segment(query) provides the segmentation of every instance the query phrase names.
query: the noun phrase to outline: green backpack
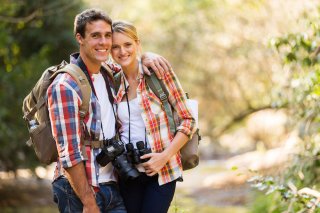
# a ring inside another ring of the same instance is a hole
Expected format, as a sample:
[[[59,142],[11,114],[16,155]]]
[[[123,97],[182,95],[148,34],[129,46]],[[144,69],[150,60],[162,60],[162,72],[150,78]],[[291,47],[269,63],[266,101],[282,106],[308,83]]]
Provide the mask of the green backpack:
[[[84,72],[76,65],[62,61],[59,65],[48,67],[43,73],[41,77],[28,95],[24,99],[22,108],[23,118],[27,123],[28,130],[30,137],[26,144],[33,147],[38,158],[41,163],[48,164],[57,161],[58,155],[55,141],[52,135],[51,127],[47,103],[46,93],[48,88],[59,73],[69,73],[77,83],[81,91],[83,99],[80,108],[80,116],[81,124],[88,111],[91,92],[91,88]],[[85,151],[81,150],[85,157],[86,156]]]
[[[159,80],[154,72],[151,72],[151,76],[145,75],[146,83],[157,97],[161,100],[165,111],[167,115],[170,128],[170,132],[175,136],[177,124],[180,122],[179,121],[176,111],[173,109],[168,100],[169,94],[165,86],[161,80]],[[199,133],[199,127],[194,134],[192,138],[180,149],[181,158],[183,170],[187,170],[191,169],[195,167],[199,164],[199,155],[198,148],[201,137]],[[115,89],[116,95],[120,87],[121,79],[121,73],[117,73],[114,77]],[[188,94],[187,97],[188,99]]]

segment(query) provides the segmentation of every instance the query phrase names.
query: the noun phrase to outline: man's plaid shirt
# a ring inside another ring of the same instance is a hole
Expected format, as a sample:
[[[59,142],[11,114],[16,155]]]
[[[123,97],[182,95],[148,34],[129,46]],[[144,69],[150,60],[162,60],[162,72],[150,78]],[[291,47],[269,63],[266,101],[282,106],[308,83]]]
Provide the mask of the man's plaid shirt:
[[[89,146],[86,146],[86,152],[88,159],[85,159],[81,151],[82,147],[80,143],[82,126],[80,123],[79,108],[82,102],[82,94],[75,80],[68,73],[63,73],[58,75],[48,89],[47,93],[48,97],[48,104],[49,114],[51,122],[53,135],[56,140],[59,157],[54,175],[54,179],[64,175],[64,169],[67,168],[72,167],[79,163],[85,163],[85,166],[87,178],[90,185],[98,187],[99,186],[98,179],[100,165],[96,162],[95,157],[100,153],[101,149],[93,149]],[[99,140],[101,128],[101,115],[100,106],[97,98],[92,91],[89,106],[89,112],[85,117],[84,121],[90,138],[95,140]],[[106,166],[112,166],[110,163]]]

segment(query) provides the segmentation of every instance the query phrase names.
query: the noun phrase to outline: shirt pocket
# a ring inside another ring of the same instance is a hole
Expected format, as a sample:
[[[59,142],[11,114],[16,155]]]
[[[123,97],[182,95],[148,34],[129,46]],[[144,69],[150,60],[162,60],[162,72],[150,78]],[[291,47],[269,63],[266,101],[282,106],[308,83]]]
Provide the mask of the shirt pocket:
[[[150,92],[148,94],[148,98],[150,103],[150,107],[153,114],[161,114],[162,111],[163,113],[163,105],[161,101],[154,93]]]

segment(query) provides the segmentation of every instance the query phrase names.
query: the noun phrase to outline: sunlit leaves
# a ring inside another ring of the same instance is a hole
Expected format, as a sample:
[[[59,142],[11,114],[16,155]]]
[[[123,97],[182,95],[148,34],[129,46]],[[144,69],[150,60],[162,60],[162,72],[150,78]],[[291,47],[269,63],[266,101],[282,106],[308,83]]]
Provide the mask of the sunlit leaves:
[[[13,171],[19,167],[33,167],[39,164],[32,149],[26,146],[24,142],[28,139],[26,125],[22,118],[21,107],[23,100],[41,74],[44,69],[50,65],[57,64],[63,59],[68,60],[68,54],[74,52],[75,46],[73,42],[73,20],[75,15],[78,11],[79,5],[73,3],[81,1],[50,1],[46,0],[34,1],[30,0],[18,1],[9,1],[5,0],[0,7],[0,87],[0,100],[1,104],[0,111],[0,169],[13,170]],[[65,6],[68,6],[68,12],[64,12]],[[37,12],[42,10],[45,9],[45,13]]]

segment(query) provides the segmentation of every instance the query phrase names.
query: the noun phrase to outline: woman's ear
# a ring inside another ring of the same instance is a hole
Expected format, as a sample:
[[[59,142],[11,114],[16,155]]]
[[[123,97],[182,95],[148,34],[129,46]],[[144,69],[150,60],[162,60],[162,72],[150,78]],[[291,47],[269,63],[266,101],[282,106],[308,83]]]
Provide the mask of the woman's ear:
[[[136,42],[137,44],[138,54],[141,58],[142,52],[142,48],[140,42],[140,40],[137,40]]]

